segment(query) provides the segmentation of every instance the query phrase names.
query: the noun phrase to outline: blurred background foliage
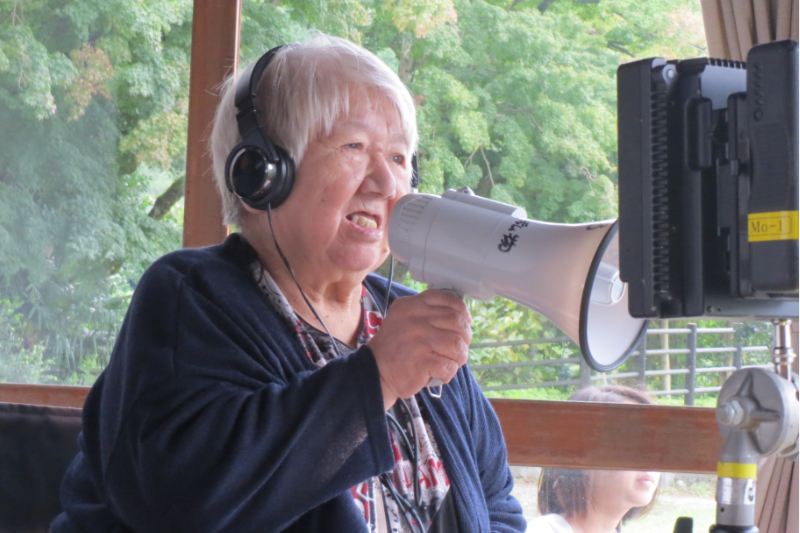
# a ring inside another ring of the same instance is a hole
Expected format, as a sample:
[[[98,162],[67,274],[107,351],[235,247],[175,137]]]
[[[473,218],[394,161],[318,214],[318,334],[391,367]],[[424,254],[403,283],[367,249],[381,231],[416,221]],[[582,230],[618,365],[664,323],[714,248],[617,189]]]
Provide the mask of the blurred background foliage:
[[[0,245],[0,380],[43,382],[91,383],[106,363],[132,291],[142,272],[158,256],[181,245],[181,216],[179,205],[172,216],[148,217],[156,198],[185,171],[186,120],[192,4],[191,0],[64,0],[0,0]]]
[[[105,365],[134,287],[145,268],[159,255],[180,247],[186,142],[192,1],[183,0],[0,0],[0,376],[0,380],[91,384]],[[301,38],[315,30],[346,37],[370,49],[400,74],[419,104],[421,191],[439,194],[447,188],[468,185],[481,195],[525,207],[530,218],[556,222],[582,222],[616,217],[616,69],[620,63],[652,56],[687,58],[706,54],[699,1],[687,0],[243,0],[241,61],[249,62],[273,46]],[[546,319],[524,307],[500,298],[488,303],[471,302],[476,340],[485,342],[562,336]],[[508,347],[475,350],[473,364],[577,356],[575,344],[560,342],[535,349]],[[517,370],[493,381],[553,381],[575,370],[568,366]],[[755,324],[739,329],[752,345],[764,332]]]

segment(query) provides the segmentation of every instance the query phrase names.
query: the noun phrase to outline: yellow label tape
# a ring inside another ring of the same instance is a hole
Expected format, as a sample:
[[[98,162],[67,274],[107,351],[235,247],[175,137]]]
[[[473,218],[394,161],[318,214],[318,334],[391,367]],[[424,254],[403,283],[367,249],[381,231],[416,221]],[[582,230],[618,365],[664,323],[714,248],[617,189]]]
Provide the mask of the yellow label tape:
[[[718,463],[718,477],[723,478],[755,479],[757,476],[757,464],[735,463]]]
[[[752,213],[748,215],[748,241],[753,242],[783,240],[796,240],[800,238],[800,231],[798,225],[798,211],[776,211],[778,212],[758,213]]]

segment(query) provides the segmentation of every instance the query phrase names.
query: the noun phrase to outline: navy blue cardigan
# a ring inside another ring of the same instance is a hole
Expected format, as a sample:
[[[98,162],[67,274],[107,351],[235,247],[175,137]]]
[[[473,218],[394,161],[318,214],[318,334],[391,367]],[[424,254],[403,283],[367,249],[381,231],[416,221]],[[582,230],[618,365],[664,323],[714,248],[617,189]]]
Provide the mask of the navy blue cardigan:
[[[52,533],[266,532],[366,531],[349,489],[364,480],[392,469],[393,463],[377,367],[371,350],[366,346],[319,369],[308,359],[295,336],[258,288],[246,266],[257,257],[247,242],[235,233],[221,246],[170,253],[152,264],[137,287],[109,364],[89,394],[84,409],[80,453],[69,468],[62,487],[63,512],[52,524]],[[426,411],[456,497],[455,508],[461,532],[514,532],[526,529],[519,504],[510,494],[514,482],[507,465],[505,446],[497,418],[467,369],[463,367],[438,401],[419,393],[420,406]],[[365,282],[374,295],[385,293],[385,280],[372,275]],[[392,286],[392,297],[413,294],[402,286]]]

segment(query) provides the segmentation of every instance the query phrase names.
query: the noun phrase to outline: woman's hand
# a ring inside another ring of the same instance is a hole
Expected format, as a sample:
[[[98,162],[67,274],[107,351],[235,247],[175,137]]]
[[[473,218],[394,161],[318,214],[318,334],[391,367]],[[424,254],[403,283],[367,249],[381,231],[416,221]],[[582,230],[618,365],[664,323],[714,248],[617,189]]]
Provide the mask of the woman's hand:
[[[417,295],[398,298],[392,305],[378,332],[368,343],[375,357],[381,378],[385,409],[390,409],[398,398],[409,398],[426,386],[431,378],[437,378],[447,384],[455,375],[460,367],[467,362],[472,335],[471,326],[472,319],[463,301],[453,294],[439,290],[431,289]]]

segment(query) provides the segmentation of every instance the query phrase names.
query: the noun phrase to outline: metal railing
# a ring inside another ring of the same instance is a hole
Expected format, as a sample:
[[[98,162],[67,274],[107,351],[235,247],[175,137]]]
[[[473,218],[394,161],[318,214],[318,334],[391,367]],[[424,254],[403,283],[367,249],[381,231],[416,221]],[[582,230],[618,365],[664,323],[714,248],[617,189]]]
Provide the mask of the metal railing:
[[[553,387],[577,385],[586,386],[592,382],[631,379],[637,379],[643,382],[649,377],[681,375],[686,376],[684,388],[653,390],[647,392],[651,395],[684,395],[684,405],[694,405],[696,394],[720,391],[721,386],[697,387],[697,374],[733,372],[742,368],[754,367],[771,368],[772,364],[744,365],[744,354],[754,352],[763,352],[771,349],[765,346],[703,347],[698,348],[697,343],[698,335],[732,333],[734,328],[699,328],[696,324],[690,323],[684,328],[655,328],[647,330],[647,335],[686,335],[686,348],[658,349],[646,349],[646,335],[631,357],[635,362],[636,372],[598,373],[591,370],[581,357],[518,362],[470,365],[473,371],[549,366],[579,365],[579,372],[577,378],[542,382],[517,383],[482,387],[483,391],[499,391],[546,387]],[[567,336],[549,338],[520,340],[501,342],[487,342],[471,344],[471,349],[477,349],[510,346],[532,346],[570,342]],[[686,362],[684,367],[672,369],[647,370],[647,356],[686,355]],[[733,364],[728,366],[708,367],[697,367],[697,355],[714,353],[733,353]]]

